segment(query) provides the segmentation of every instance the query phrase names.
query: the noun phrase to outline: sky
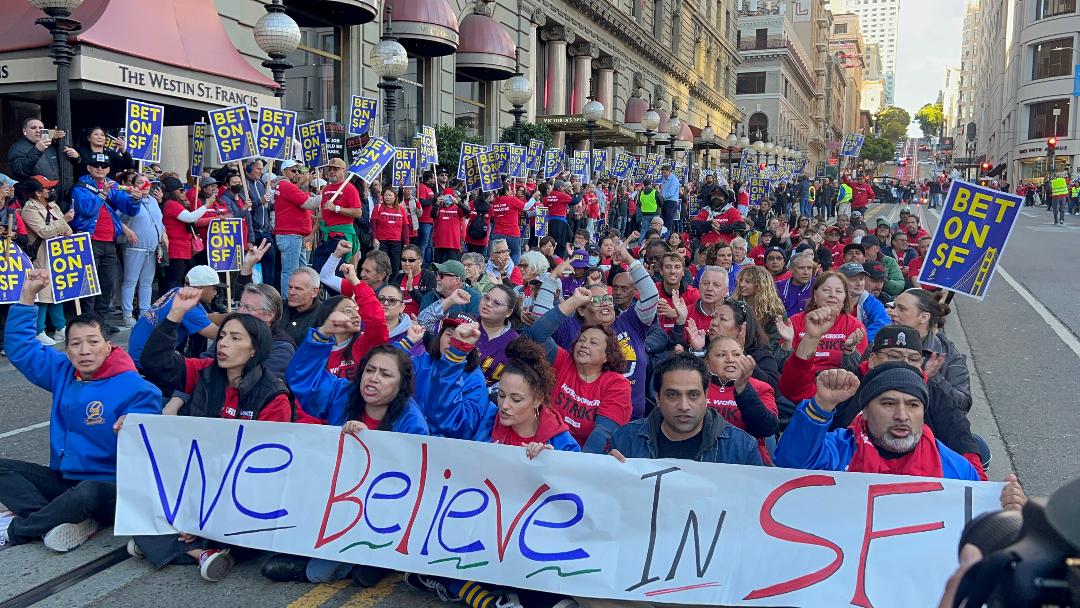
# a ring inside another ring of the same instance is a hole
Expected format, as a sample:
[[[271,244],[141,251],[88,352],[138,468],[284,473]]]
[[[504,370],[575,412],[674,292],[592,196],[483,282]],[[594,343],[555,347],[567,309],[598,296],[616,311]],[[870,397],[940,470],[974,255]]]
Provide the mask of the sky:
[[[899,37],[897,48],[896,74],[894,104],[905,109],[913,116],[923,104],[936,101],[938,92],[944,85],[946,66],[960,64],[964,9],[965,2],[959,0],[900,0]],[[908,136],[913,137],[922,136],[916,122],[909,126]]]

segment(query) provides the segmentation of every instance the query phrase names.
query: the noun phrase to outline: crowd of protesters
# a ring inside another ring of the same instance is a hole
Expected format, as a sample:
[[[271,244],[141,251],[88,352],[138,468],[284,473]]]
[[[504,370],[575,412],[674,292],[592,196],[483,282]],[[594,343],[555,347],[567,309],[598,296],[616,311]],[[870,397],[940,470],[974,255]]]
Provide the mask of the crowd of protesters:
[[[870,180],[844,174],[839,181],[781,180],[766,200],[751,206],[746,186],[711,173],[686,184],[666,165],[656,180],[632,185],[596,174],[589,184],[566,173],[547,180],[504,180],[497,192],[468,192],[446,167],[425,170],[416,188],[350,180],[347,163],[335,157],[323,168],[255,159],[188,181],[171,172],[137,172],[122,148],[105,150],[103,129],[92,129],[80,150],[33,143],[40,121],[30,121],[9,160],[18,178],[2,191],[14,219],[9,236],[39,263],[43,239],[89,231],[103,289],[79,316],[50,301],[48,270],[29,272],[18,304],[4,307],[6,356],[29,380],[53,394],[49,467],[0,458],[0,549],[39,540],[55,551],[70,551],[112,520],[115,503],[116,438],[127,414],[138,413],[337,425],[347,434],[372,429],[517,446],[522,458],[542,458],[545,450],[610,454],[616,458],[677,458],[707,462],[984,480],[990,454],[967,420],[972,401],[967,361],[945,332],[950,310],[945,294],[916,282],[931,240],[917,212],[901,211],[899,224],[866,220],[875,195]],[[134,538],[127,549],[155,565],[191,564],[213,582],[250,553],[181,530],[179,536]],[[276,554],[265,560],[261,572],[271,580],[321,582],[350,578],[361,586],[375,585],[387,572],[379,567]],[[564,598],[410,573],[409,584],[471,606],[557,606]],[[206,226],[220,216],[244,218],[246,250],[228,302],[221,276],[206,265]],[[68,196],[58,197],[48,163],[75,162],[78,184]],[[1001,495],[1004,508],[1018,508],[1026,500],[1014,477]],[[126,350],[111,343],[110,336],[130,328]]]

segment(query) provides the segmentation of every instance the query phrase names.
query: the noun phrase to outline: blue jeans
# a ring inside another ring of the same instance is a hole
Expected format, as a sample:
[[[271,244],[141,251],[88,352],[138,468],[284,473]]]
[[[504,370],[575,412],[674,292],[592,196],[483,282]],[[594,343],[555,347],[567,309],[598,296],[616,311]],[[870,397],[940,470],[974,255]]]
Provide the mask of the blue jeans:
[[[351,571],[356,564],[344,562],[340,562],[318,558],[312,558],[309,562],[306,569],[306,575],[309,582],[316,583],[331,582],[344,579],[350,576]]]
[[[492,236],[492,240],[500,239],[504,239],[506,242],[510,251],[511,259],[516,267],[521,254],[521,236],[513,236],[496,234]]]
[[[66,321],[63,310],[63,304],[38,303],[38,307],[37,328],[39,333],[43,332],[45,328],[46,315],[48,315],[54,328],[59,330],[66,328]]]
[[[812,207],[809,202],[809,198],[805,198],[800,200],[800,216],[810,217],[812,214]]]
[[[140,310],[147,310],[152,303],[152,286],[156,269],[156,250],[128,247],[124,248],[124,271],[121,289],[121,306],[125,319],[133,316],[133,300],[137,292]]]
[[[287,287],[290,276],[299,266],[301,262],[301,252],[303,249],[303,237],[299,235],[276,235],[275,239],[280,256],[280,267],[281,271],[280,280],[280,294],[287,294]]]
[[[421,250],[423,258],[423,264],[426,266],[430,264],[432,260],[432,256],[433,252],[431,247],[433,224],[421,223],[418,226],[417,239],[416,244]]]

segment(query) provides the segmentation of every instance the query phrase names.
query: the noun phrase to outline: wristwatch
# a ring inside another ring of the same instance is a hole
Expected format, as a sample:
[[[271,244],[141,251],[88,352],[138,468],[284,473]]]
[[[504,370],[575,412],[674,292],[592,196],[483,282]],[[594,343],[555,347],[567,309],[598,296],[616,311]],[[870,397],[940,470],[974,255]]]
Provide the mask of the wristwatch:
[[[334,209],[335,213],[339,213],[341,208],[340,209],[340,205],[335,204]]]

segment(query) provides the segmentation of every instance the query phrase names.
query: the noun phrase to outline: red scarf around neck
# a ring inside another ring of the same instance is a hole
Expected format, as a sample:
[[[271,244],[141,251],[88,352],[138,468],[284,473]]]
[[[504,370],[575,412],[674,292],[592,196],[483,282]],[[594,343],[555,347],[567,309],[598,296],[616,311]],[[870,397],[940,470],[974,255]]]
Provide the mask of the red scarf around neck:
[[[929,427],[924,424],[921,437],[913,450],[900,458],[888,459],[881,456],[870,436],[867,423],[861,412],[855,418],[849,427],[856,437],[856,450],[846,469],[850,472],[877,473],[942,478],[943,474],[941,459],[935,438]]]

